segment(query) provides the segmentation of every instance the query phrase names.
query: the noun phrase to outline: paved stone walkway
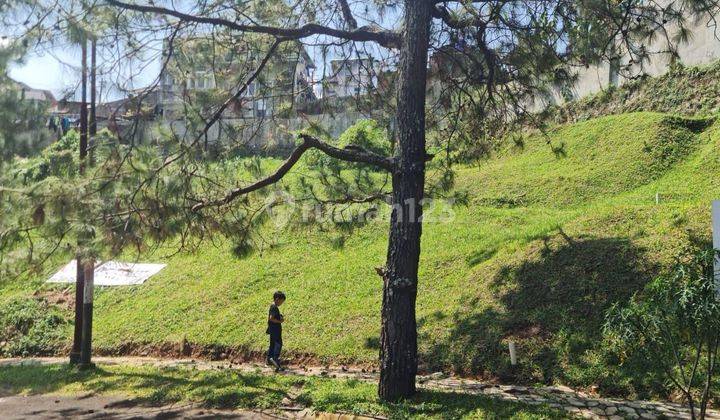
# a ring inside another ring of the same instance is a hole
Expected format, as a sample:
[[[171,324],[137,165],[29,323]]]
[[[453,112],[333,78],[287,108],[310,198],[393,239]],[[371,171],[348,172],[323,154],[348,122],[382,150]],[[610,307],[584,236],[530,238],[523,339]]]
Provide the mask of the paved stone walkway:
[[[593,419],[690,419],[690,412],[688,408],[677,403],[653,401],[630,401],[595,397],[563,386],[533,387],[491,384],[474,380],[450,377],[440,373],[418,377],[418,385],[422,388],[489,396],[494,398],[525,403],[533,405],[546,404],[551,407],[564,410],[579,417]],[[231,369],[248,372],[273,373],[272,369],[262,364],[252,363],[235,364],[227,361],[211,361],[187,359],[162,359],[146,357],[96,357],[93,362],[100,365],[150,365],[160,367],[192,367],[198,369]],[[316,366],[291,366],[283,374],[310,376],[324,376],[336,378],[351,378],[373,382],[378,380],[376,372],[344,367]],[[66,358],[39,358],[21,359],[0,359],[0,366],[24,364],[47,364],[66,363]],[[720,419],[720,411],[710,410],[707,419]],[[286,409],[293,412],[292,401],[288,400]]]

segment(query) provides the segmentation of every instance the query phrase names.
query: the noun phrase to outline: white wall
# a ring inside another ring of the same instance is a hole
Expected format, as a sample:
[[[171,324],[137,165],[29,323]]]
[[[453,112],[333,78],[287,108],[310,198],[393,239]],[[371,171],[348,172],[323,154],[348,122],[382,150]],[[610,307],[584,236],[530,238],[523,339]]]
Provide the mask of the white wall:
[[[691,39],[686,43],[675,46],[677,50],[681,63],[687,66],[694,66],[708,64],[720,58],[720,30],[717,34],[713,23],[709,18],[705,17],[698,20],[690,20],[686,24],[691,33]],[[572,91],[576,98],[581,98],[605,89],[609,86],[610,75],[610,64],[605,62],[587,69],[580,69],[577,73],[578,79]],[[643,63],[642,69],[638,64],[632,68],[631,74],[646,74],[652,76],[658,76],[666,73],[671,62],[671,54],[661,52],[667,50],[667,42],[664,37],[658,36],[648,49],[651,53],[649,62]],[[677,31],[677,27],[669,27],[668,34],[672,37]],[[620,85],[629,81],[620,74],[618,80]],[[620,61],[627,63],[627,57]]]
[[[225,144],[241,144],[250,148],[268,151],[286,150],[292,148],[297,142],[296,132],[313,124],[317,124],[324,128],[332,138],[338,138],[346,129],[355,124],[360,119],[373,118],[357,111],[347,111],[330,114],[308,115],[283,119],[279,118],[255,119],[224,119],[220,122],[223,127],[232,126],[242,133],[236,137],[230,138],[227,128],[219,129],[216,123],[208,132],[207,139],[209,144],[213,144],[219,141]],[[152,142],[159,138],[161,131],[171,130],[173,134],[183,141],[190,142],[195,140],[195,134],[188,131],[183,120],[161,120],[142,124],[135,142],[144,143]],[[199,141],[200,147],[206,142],[204,138]],[[127,127],[124,130],[128,135],[131,127]],[[378,118],[379,114],[373,116]]]

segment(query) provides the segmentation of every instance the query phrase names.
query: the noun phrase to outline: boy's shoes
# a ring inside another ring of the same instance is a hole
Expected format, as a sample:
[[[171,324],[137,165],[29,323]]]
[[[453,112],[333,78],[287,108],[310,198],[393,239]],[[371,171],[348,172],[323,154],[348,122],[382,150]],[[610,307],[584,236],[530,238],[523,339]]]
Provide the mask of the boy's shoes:
[[[275,371],[278,372],[282,369],[280,365],[277,360],[271,358],[270,360],[269,358],[269,363],[273,366],[275,367]]]

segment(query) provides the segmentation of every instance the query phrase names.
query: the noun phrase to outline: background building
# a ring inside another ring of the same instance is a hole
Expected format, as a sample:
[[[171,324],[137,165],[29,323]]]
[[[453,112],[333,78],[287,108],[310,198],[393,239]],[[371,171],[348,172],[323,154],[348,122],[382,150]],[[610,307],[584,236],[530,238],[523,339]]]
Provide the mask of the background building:
[[[322,81],[323,91],[323,98],[358,96],[366,94],[376,87],[377,83],[376,61],[371,57],[367,58],[345,59],[336,59],[330,61],[330,68],[331,74]]]
[[[158,99],[159,111],[166,119],[180,119],[186,116],[189,107],[202,111],[209,102],[222,103],[237,90],[262,59],[266,45],[247,43],[219,46],[209,38],[175,40],[172,56],[160,77],[160,87]],[[293,108],[296,102],[314,99],[312,85],[315,65],[303,46],[297,42],[283,44],[261,74],[247,89],[242,97],[232,103],[227,112],[227,118],[262,118],[284,112]],[[169,53],[169,45],[165,43],[163,57]]]

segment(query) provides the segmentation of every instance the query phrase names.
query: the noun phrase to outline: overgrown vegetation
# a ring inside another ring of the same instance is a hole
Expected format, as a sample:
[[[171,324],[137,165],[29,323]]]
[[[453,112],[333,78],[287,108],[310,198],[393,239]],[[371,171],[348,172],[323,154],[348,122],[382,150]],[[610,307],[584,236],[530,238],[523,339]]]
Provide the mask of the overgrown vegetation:
[[[645,77],[627,82],[618,88],[612,88],[579,100],[567,103],[560,107],[550,107],[542,117],[547,120],[562,123],[581,121],[600,116],[642,111],[646,111],[703,116],[714,115],[720,111],[720,98],[717,94],[720,89],[720,60],[708,65],[687,67],[677,64],[673,65],[666,74],[656,77]]]
[[[6,357],[40,355],[53,355],[66,343],[69,321],[67,315],[44,301],[30,298],[15,298],[0,305],[0,357]]]
[[[670,382],[672,387],[680,392],[691,408],[692,418],[705,418],[707,406],[718,385],[716,378],[718,348],[720,344],[720,290],[715,278],[713,263],[716,253],[712,250],[703,250],[680,261],[670,274],[659,277],[647,285],[643,292],[635,295],[625,307],[617,303],[609,312],[605,329],[610,341],[622,350],[620,361],[634,356],[646,369],[639,369],[635,374],[653,376],[662,375],[659,379]]]
[[[412,418],[463,419],[488,418],[535,419],[553,419],[568,418],[564,412],[544,406],[534,406],[497,400],[490,397],[467,395],[436,391],[422,391],[410,400],[392,404],[378,401],[374,384],[358,381],[284,375],[270,376],[226,370],[222,371],[160,368],[145,366],[106,366],[90,371],[80,371],[60,365],[0,367],[0,381],[8,391],[20,393],[81,393],[92,392],[96,394],[121,393],[135,398],[137,403],[165,404],[181,401],[190,401],[214,408],[275,408],[280,406],[290,388],[299,393],[294,402],[318,411],[367,415],[380,415],[395,419]]]

